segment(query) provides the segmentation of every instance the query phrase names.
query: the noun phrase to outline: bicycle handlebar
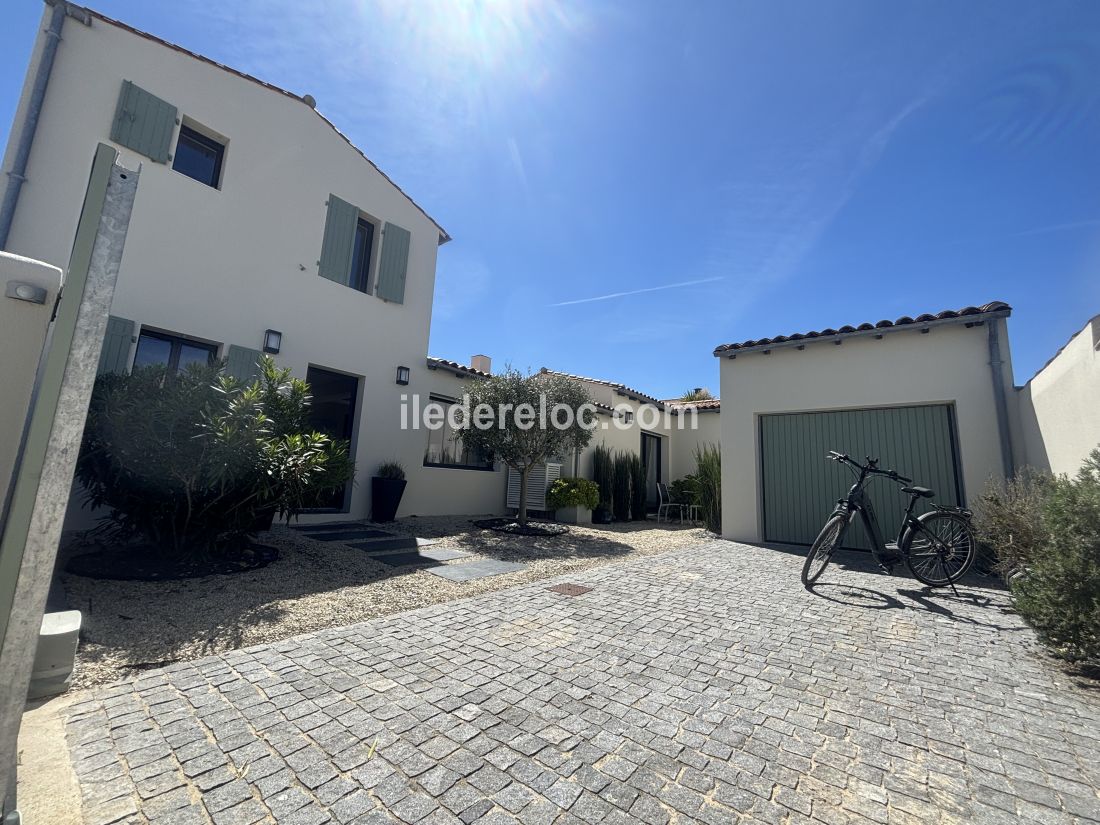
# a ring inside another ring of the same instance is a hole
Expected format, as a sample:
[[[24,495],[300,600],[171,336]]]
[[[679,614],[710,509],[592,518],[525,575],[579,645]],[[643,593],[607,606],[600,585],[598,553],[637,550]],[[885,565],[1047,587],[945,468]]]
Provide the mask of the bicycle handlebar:
[[[846,454],[842,454],[835,451],[829,451],[826,457],[828,460],[832,460],[848,464],[866,474],[871,475],[880,475],[888,478],[893,481],[906,484],[911,484],[913,479],[905,477],[892,470],[881,470],[876,467],[877,459],[867,458],[868,465],[862,465],[852,459]]]

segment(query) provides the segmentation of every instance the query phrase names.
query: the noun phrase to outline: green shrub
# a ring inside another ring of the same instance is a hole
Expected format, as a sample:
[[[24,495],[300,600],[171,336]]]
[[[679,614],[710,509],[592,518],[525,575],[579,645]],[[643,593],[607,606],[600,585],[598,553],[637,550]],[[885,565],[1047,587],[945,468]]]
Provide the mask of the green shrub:
[[[633,453],[630,457],[631,483],[631,515],[634,520],[645,520],[647,516],[647,474],[643,463],[639,454]]]
[[[598,486],[595,482],[580,478],[560,478],[554,481],[547,493],[546,501],[550,509],[557,509],[573,506],[580,507],[590,510],[595,510],[600,503]]]
[[[714,444],[704,444],[696,447],[695,451],[696,467],[696,476],[698,488],[698,501],[702,518],[707,529],[717,534],[721,534],[721,463],[720,448]]]
[[[594,448],[592,456],[592,479],[599,487],[599,505],[606,509],[609,513],[613,511],[613,486],[614,464],[611,451],[606,446],[600,445]]]
[[[614,517],[619,521],[628,521],[630,517],[631,497],[631,455],[621,450],[614,458],[612,502]]]
[[[396,461],[387,461],[379,465],[375,473],[375,477],[394,480],[403,480],[407,477],[402,464]]]
[[[688,505],[699,505],[699,483],[697,478],[694,474],[690,474],[679,479],[674,480],[669,486],[669,495],[674,503]]]
[[[1006,577],[1032,563],[1050,541],[1050,535],[1043,513],[1044,504],[1055,484],[1055,479],[1049,473],[1026,467],[1012,480],[992,480],[974,503],[974,528],[982,550],[986,568],[992,567]]]
[[[1045,536],[1041,549],[1028,558],[1021,575],[1011,577],[1010,582],[1016,608],[1055,654],[1072,662],[1100,663],[1100,448],[1093,451],[1075,478],[1059,477],[1043,487],[1042,519]]]
[[[107,529],[118,539],[138,537],[159,550],[181,554],[204,554],[237,547],[273,512],[290,517],[306,507],[314,506],[330,491],[341,488],[354,474],[346,444],[306,428],[310,399],[308,386],[265,356],[260,378],[248,386],[220,373],[220,366],[194,366],[171,376],[161,367],[139,368],[130,375],[101,375],[94,386],[75,475],[83,483],[87,505],[108,508]]]

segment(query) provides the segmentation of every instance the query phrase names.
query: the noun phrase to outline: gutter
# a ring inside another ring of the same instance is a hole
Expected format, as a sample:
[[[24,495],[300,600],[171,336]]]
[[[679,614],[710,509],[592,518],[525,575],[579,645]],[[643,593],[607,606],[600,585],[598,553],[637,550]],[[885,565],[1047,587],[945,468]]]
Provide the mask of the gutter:
[[[25,175],[54,60],[61,37],[61,32],[68,9],[67,4],[59,1],[54,4],[50,23],[45,32],[46,40],[36,68],[27,109],[22,124],[11,168],[7,172],[7,179],[3,199],[0,205],[0,249],[6,249],[22,186],[26,179]]]
[[[1014,478],[1015,472],[1003,368],[1004,363],[1001,357],[1000,338],[999,334],[1000,324],[999,319],[987,324],[991,373],[1004,477],[1008,479]]]

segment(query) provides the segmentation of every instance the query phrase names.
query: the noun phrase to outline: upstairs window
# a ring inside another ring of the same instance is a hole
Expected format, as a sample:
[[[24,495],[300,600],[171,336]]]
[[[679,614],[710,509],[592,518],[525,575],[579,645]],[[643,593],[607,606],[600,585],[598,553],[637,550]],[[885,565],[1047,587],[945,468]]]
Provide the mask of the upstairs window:
[[[139,337],[133,367],[137,368],[151,366],[165,366],[170,374],[182,371],[192,364],[205,366],[213,363],[217,354],[217,346],[168,334],[143,330]]]
[[[224,144],[184,124],[180,129],[173,161],[174,170],[216,189],[219,187],[225,148]]]
[[[373,224],[361,216],[357,221],[354,240],[351,267],[348,283],[351,287],[365,293],[370,292],[370,271],[373,249],[375,228]]]
[[[411,236],[409,231],[390,222],[375,221],[359,207],[331,193],[326,202],[327,209],[320,255],[317,261],[319,276],[389,302],[400,304],[404,302]]]

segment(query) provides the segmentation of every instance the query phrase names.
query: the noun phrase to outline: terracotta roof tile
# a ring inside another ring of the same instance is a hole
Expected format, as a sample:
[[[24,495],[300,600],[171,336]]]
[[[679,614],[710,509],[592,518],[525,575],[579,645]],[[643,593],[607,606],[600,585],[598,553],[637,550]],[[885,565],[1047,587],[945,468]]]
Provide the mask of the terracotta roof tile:
[[[663,408],[663,402],[656,398],[619,382],[615,382],[562,372],[543,367],[539,372],[553,374],[576,380],[585,381],[610,387],[621,394],[633,396]]]
[[[664,403],[674,410],[688,408],[694,408],[698,410],[716,410],[720,409],[720,399],[708,399],[697,401],[685,401],[673,399],[674,400],[665,400]]]
[[[431,369],[443,368],[458,374],[466,374],[481,377],[489,377],[490,373],[481,371],[454,361],[428,356],[427,361],[428,367]]]
[[[855,326],[846,325],[837,329],[829,328],[819,331],[813,331],[740,342],[723,344],[715,348],[714,355],[736,354],[740,350],[752,349],[810,339],[848,335],[875,330],[917,325],[931,322],[957,319],[962,321],[988,313],[1011,313],[1011,307],[1003,302],[995,301],[978,307],[969,306],[959,310],[945,310],[935,314],[924,313],[915,317],[903,316],[893,321],[881,320],[874,324],[865,322]]]

